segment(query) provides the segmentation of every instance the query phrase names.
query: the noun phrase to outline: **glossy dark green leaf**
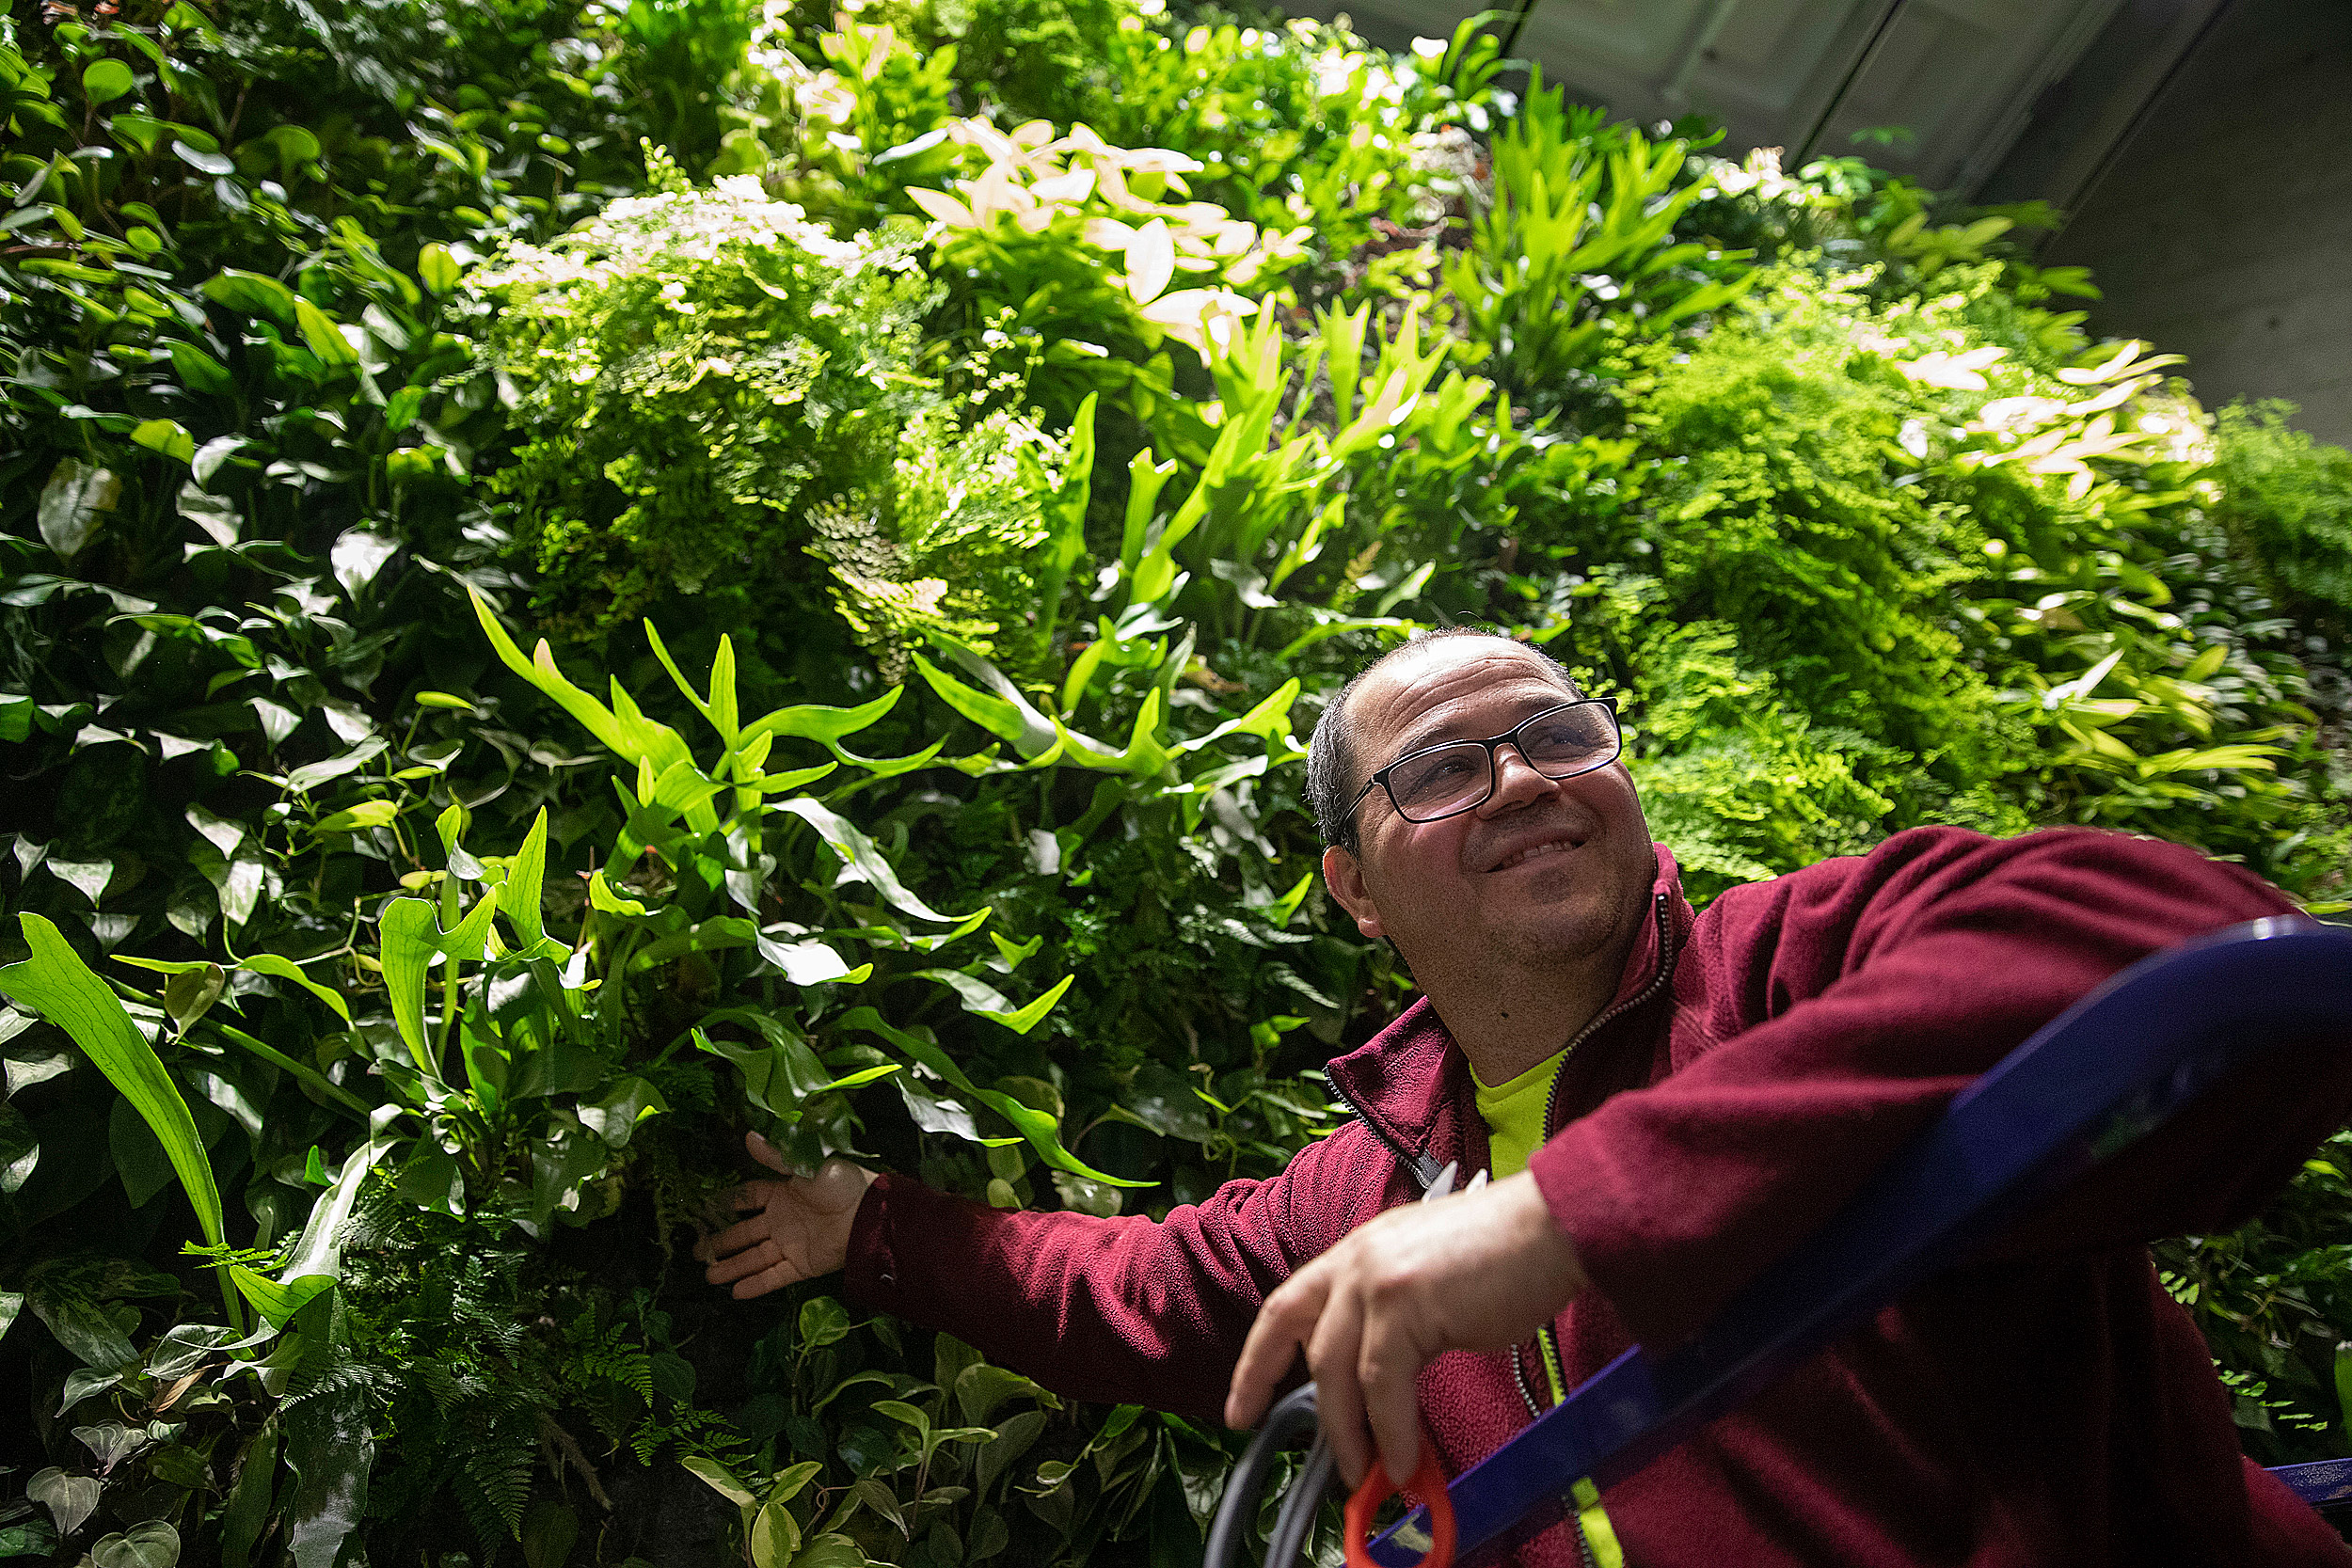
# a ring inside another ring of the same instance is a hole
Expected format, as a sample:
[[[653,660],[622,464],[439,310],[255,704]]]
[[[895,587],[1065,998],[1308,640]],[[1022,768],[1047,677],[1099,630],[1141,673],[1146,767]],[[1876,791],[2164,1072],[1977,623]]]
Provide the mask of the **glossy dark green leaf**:
[[[120,499],[121,483],[118,476],[105,468],[90,466],[73,457],[61,458],[51,472],[39,500],[38,518],[40,535],[60,559],[71,562],[99,534]]]
[[[31,958],[0,970],[0,986],[18,1005],[32,1007],[65,1030],[115,1085],[154,1132],[188,1195],[207,1240],[216,1245],[223,1241],[223,1213],[209,1161],[184,1099],[111,990],[89,970],[52,923],[29,912],[19,918]]]
[[[230,176],[237,172],[233,159],[218,152],[199,148],[184,139],[175,138],[170,145],[171,152],[183,162],[201,173],[216,176]]]
[[[109,103],[131,92],[135,85],[135,75],[130,67],[122,61],[109,58],[95,61],[83,71],[82,83],[85,98],[93,105]]]

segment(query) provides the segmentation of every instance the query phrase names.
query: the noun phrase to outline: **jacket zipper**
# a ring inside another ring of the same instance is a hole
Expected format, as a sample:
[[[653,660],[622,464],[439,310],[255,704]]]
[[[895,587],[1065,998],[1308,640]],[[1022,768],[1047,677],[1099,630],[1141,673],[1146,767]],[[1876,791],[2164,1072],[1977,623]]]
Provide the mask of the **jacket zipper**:
[[[1412,1154],[1372,1117],[1349,1091],[1335,1079],[1329,1085],[1351,1113],[1395,1158],[1424,1194],[1433,1185],[1441,1167],[1428,1156]]]
[[[1543,1136],[1547,1142],[1555,1130],[1561,1089],[1570,1055],[1583,1043],[1611,1022],[1654,999],[1671,981],[1679,957],[1674,945],[1668,893],[1656,894],[1653,911],[1660,930],[1661,962],[1657,973],[1639,993],[1596,1017],[1565,1047],[1548,1096]],[[1532,1389],[1519,1347],[1515,1344],[1509,1353],[1515,1382],[1533,1420],[1542,1410]],[[1584,1568],[1597,1568],[1597,1557],[1571,1500],[1569,1518]],[[1547,1362],[1560,1359],[1553,1330],[1548,1323],[1537,1329],[1538,1353]]]
[[[1544,1136],[1547,1141],[1553,1132],[1567,1060],[1574,1051],[1608,1023],[1654,999],[1671,980],[1679,956],[1674,947],[1669,895],[1662,891],[1654,896],[1654,915],[1660,930],[1661,958],[1659,971],[1639,993],[1596,1017],[1565,1047],[1547,1099]],[[1336,1080],[1329,1085],[1354,1116],[1397,1160],[1424,1193],[1434,1183],[1438,1168],[1432,1158],[1411,1154],[1365,1112],[1364,1107]],[[1509,1352],[1514,1379],[1533,1419],[1542,1412],[1529,1384],[1518,1346]],[[1585,1568],[1596,1568],[1596,1556],[1580,1525],[1574,1531]],[[1557,1356],[1549,1324],[1538,1328],[1538,1349]]]

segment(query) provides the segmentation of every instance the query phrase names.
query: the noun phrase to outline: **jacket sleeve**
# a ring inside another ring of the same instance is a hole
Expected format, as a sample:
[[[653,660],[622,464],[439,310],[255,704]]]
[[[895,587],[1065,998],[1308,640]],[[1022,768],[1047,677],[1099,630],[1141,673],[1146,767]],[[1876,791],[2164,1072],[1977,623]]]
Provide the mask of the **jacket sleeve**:
[[[1537,1150],[1530,1165],[1556,1220],[1573,1239],[1588,1275],[1637,1337],[1656,1346],[1685,1338],[1776,1257],[1821,1224],[1964,1085],[2094,986],[2142,957],[2207,930],[2294,908],[2251,874],[2169,845],[2110,833],[2063,829],[2000,842],[1949,829],[1900,833],[1864,860],[1831,863],[1725,895],[1699,925],[1683,963],[1702,966],[1677,985],[1704,1012],[1697,1030],[1679,1024],[1674,1070],[1646,1087],[1614,1096]],[[2243,1223],[2352,1108],[2352,1052],[2338,1040],[2298,1042],[2243,1068],[2180,1117],[2106,1164],[1996,1241],[1993,1255],[2090,1250]]]
[[[1136,1404],[1209,1418],[1221,1412],[1230,1376],[1260,1304],[1289,1275],[1344,1233],[1346,1199],[1327,1187],[1331,1176],[1361,1154],[1352,1146],[1369,1136],[1350,1126],[1310,1147],[1272,1180],[1230,1181],[1200,1204],[1177,1207],[1164,1220],[996,1210],[936,1192],[902,1176],[883,1176],[869,1188],[853,1224],[846,1291],[860,1304],[947,1332],[1065,1397]]]

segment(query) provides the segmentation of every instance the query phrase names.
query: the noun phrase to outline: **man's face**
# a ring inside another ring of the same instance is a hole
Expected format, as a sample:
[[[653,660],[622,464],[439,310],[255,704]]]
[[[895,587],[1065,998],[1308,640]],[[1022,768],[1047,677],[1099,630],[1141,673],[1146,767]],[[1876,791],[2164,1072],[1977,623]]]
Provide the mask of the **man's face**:
[[[1583,965],[1609,968],[1608,981],[1645,912],[1656,866],[1648,832],[1630,777],[1621,762],[1563,781],[1545,779],[1511,746],[1497,748],[1495,791],[1475,809],[1434,822],[1410,823],[1376,787],[1356,808],[1359,847],[1326,852],[1326,879],[1366,936],[1391,938],[1423,983],[1463,983],[1501,966]],[[1543,657],[1503,639],[1464,638],[1440,641],[1379,670],[1351,698],[1359,768],[1352,788],[1396,757],[1438,741],[1492,737],[1572,697],[1547,671]]]

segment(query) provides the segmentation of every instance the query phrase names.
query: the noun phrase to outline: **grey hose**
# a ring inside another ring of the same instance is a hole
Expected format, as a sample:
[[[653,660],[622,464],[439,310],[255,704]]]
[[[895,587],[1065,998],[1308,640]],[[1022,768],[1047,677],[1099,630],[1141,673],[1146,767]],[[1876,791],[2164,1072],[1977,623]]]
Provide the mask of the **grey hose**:
[[[1260,1501],[1277,1452],[1318,1426],[1314,1386],[1309,1383],[1277,1402],[1230,1477],[1209,1532],[1203,1561],[1204,1568],[1242,1568],[1248,1560],[1243,1546],[1258,1513]],[[1318,1433],[1305,1465],[1284,1499],[1269,1542],[1264,1568],[1290,1568],[1303,1547],[1334,1469],[1333,1456]]]

